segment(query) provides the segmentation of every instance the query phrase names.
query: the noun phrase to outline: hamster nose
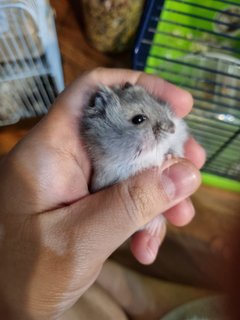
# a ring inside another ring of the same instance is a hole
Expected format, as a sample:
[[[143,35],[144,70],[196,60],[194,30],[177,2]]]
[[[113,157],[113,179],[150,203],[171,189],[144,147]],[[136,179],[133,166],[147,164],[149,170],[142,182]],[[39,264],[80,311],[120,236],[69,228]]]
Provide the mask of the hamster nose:
[[[153,131],[156,136],[160,134],[162,133],[160,132],[165,132],[173,134],[174,132],[175,134],[175,124],[171,121],[167,121],[160,123],[161,122],[157,122],[153,127]]]
[[[166,132],[171,133],[175,133],[175,124],[171,121],[166,122],[161,124],[161,129]]]

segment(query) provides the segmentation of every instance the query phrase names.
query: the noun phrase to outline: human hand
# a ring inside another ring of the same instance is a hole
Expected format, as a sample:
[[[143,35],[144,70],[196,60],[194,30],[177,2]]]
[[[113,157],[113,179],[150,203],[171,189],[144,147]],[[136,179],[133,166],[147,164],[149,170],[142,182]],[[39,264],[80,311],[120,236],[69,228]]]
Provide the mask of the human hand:
[[[97,193],[89,195],[88,186],[91,173],[90,163],[81,141],[79,126],[82,108],[99,84],[111,85],[129,82],[141,85],[171,104],[179,116],[185,116],[191,109],[192,99],[188,93],[156,77],[128,70],[97,69],[84,75],[75,81],[57,100],[48,115],[5,157],[0,166],[1,183],[0,188],[0,254],[1,258],[0,271],[0,312],[3,311],[6,319],[33,319],[52,319],[64,313],[96,279],[104,262],[114,250],[133,234],[132,253],[147,263],[152,259],[146,252],[147,247],[142,248],[144,234],[134,233],[158,214],[164,212],[165,217],[175,225],[187,224],[195,213],[188,198],[200,185],[200,175],[196,167],[200,167],[204,161],[204,150],[191,138],[186,145],[186,157],[192,162],[185,160],[175,160],[165,165],[165,170],[154,168]],[[160,238],[165,233],[163,228]]]

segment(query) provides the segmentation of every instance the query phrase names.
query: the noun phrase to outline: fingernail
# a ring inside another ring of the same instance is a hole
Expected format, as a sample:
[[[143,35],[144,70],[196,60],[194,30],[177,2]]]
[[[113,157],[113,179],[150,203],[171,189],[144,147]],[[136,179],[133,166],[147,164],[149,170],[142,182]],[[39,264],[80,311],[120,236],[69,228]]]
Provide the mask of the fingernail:
[[[201,181],[201,177],[199,172],[191,162],[183,160],[168,166],[162,173],[161,178],[161,182],[166,193],[169,199],[171,200],[184,198],[192,194],[199,186]]]

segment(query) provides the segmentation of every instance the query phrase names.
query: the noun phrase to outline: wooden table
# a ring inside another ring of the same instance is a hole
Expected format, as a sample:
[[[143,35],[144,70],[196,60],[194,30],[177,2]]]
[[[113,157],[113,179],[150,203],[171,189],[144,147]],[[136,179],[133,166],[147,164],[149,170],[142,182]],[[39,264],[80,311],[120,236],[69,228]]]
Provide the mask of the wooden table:
[[[170,226],[167,235],[156,262],[148,267],[139,265],[132,257],[125,243],[113,256],[114,260],[131,269],[126,269],[113,263],[106,266],[98,283],[84,297],[78,307],[82,310],[81,319],[99,319],[99,309],[95,316],[89,317],[89,309],[85,308],[87,303],[97,296],[101,304],[104,303],[101,297],[105,297],[102,291],[111,293],[112,299],[132,316],[132,319],[154,319],[175,306],[202,295],[206,294],[205,288],[215,289],[221,287],[219,280],[219,275],[222,271],[218,264],[224,264],[231,254],[231,239],[230,234],[233,226],[238,222],[240,203],[239,194],[205,186],[201,186],[193,197],[193,201],[196,209],[196,217],[189,225],[181,229]],[[113,67],[130,67],[130,53],[121,54],[117,57],[100,53],[89,46],[84,37],[71,7],[69,1],[50,0],[56,11],[57,28],[63,63],[65,83],[68,84],[84,71],[100,66]],[[29,119],[0,129],[0,157],[8,152],[20,138],[22,138],[39,119]],[[110,275],[122,277],[122,284],[130,277],[134,283],[133,288],[124,287],[125,293],[134,294],[134,289],[141,283],[146,306],[142,313],[135,312],[136,305],[144,302],[139,297],[129,305],[124,304],[119,295],[109,284]],[[168,292],[168,297],[162,306],[157,304],[150,315],[147,311],[152,298],[149,297],[149,292],[156,293],[156,302]],[[127,315],[118,308],[118,319],[127,319]],[[111,319],[113,314],[106,316],[107,310],[102,319]],[[176,293],[180,291],[184,294],[179,297]],[[187,285],[195,287],[182,287],[182,285]],[[163,280],[169,280],[166,284]]]

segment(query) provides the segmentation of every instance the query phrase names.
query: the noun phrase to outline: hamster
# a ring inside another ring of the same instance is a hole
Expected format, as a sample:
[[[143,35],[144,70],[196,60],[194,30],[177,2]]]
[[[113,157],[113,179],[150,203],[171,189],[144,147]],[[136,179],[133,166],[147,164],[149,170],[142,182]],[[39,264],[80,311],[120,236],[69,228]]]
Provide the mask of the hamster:
[[[126,83],[125,85],[109,87],[103,86],[93,95],[88,105],[84,108],[81,123],[81,135],[88,151],[93,167],[93,174],[90,186],[90,191],[93,192],[126,179],[145,169],[156,166],[161,166],[168,155],[183,157],[184,153],[184,144],[188,136],[188,130],[184,121],[176,116],[167,103],[156,98],[149,94],[143,87]],[[159,222],[157,218],[153,225],[149,229],[152,233],[159,229]]]

